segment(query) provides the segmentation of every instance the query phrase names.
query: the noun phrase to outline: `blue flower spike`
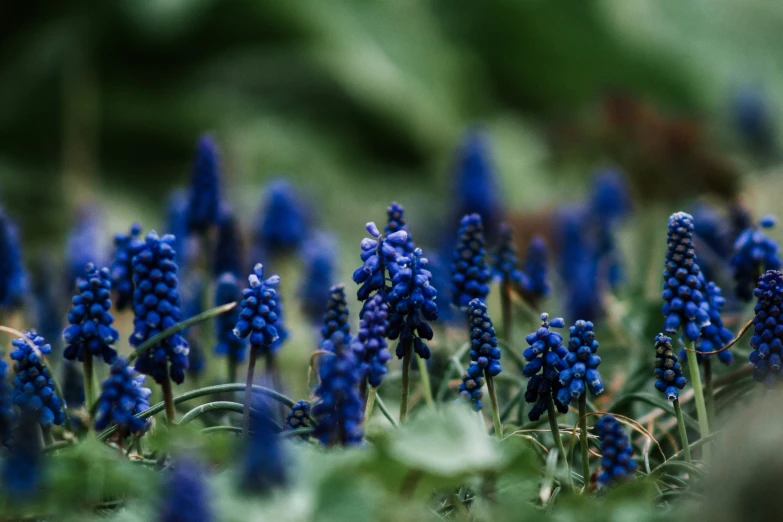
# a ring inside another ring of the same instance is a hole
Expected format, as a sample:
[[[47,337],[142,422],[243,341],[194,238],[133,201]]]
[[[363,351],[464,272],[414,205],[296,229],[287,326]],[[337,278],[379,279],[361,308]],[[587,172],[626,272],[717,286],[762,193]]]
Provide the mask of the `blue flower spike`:
[[[0,447],[6,446],[10,439],[11,432],[15,415],[12,398],[11,379],[8,363],[2,359],[2,352],[0,352]]]
[[[149,408],[149,398],[152,391],[144,386],[145,376],[141,375],[136,375],[133,369],[123,357],[117,357],[111,366],[109,376],[102,385],[102,391],[99,397],[94,426],[96,431],[104,430],[112,424],[119,425],[121,436],[132,434],[139,435],[144,433],[149,426],[149,420],[134,417]]]
[[[544,313],[541,316],[542,326],[525,338],[529,346],[522,354],[528,362],[523,369],[523,375],[529,378],[525,396],[526,402],[536,404],[527,415],[531,421],[537,421],[547,409],[550,396],[554,399],[554,403],[560,413],[567,413],[569,407],[556,399],[562,386],[560,382],[560,372],[569,369],[565,359],[569,351],[562,345],[563,338],[561,334],[551,331],[550,328],[562,328],[566,325],[562,318],[555,318],[550,321],[548,314]]]
[[[320,233],[308,239],[303,248],[304,275],[298,293],[301,308],[304,314],[313,325],[317,325],[323,318],[324,304],[328,301],[331,288],[335,282],[336,242],[330,234]]]
[[[302,246],[307,236],[309,227],[307,209],[302,200],[301,196],[290,182],[284,179],[278,179],[269,183],[264,197],[265,201],[259,216],[255,237],[256,259],[263,258],[261,253],[273,256],[288,253]]]
[[[210,505],[211,494],[204,478],[206,475],[205,470],[201,464],[189,457],[177,457],[168,471],[164,486],[163,503],[157,519],[160,522],[212,522],[216,519]]]
[[[215,331],[216,339],[215,354],[225,356],[235,365],[244,362],[246,355],[247,341],[236,336],[234,329],[240,317],[240,309],[236,307],[231,310],[215,317]],[[219,276],[215,291],[215,307],[241,301],[242,294],[237,277],[229,271]]]
[[[476,411],[481,411],[483,405],[481,400],[483,396],[483,387],[485,383],[484,374],[484,369],[479,366],[478,363],[471,361],[470,365],[463,375],[459,388],[460,397],[466,402],[470,402],[472,408]]]
[[[633,450],[629,438],[616,418],[611,415],[605,415],[596,425],[601,443],[602,458],[601,463],[603,470],[597,481],[604,486],[608,486],[632,479],[638,466],[633,459]]]
[[[361,319],[358,333],[352,345],[353,351],[360,364],[360,372],[370,385],[375,388],[379,387],[383,378],[388,372],[387,365],[392,356],[388,350],[386,340],[389,321],[388,307],[380,295],[375,294],[368,302],[364,314]]]
[[[244,491],[262,496],[270,494],[274,489],[284,486],[287,481],[287,465],[289,461],[286,457],[282,440],[276,431],[274,422],[270,420],[271,410],[259,393],[253,393],[253,408],[257,415],[252,415],[250,419],[250,435],[246,440],[241,471],[241,486]]]
[[[247,338],[254,353],[260,355],[274,352],[274,343],[281,337],[276,325],[279,318],[277,314],[278,302],[278,297],[276,289],[280,282],[279,276],[274,275],[264,280],[264,267],[259,263],[255,265],[253,273],[248,277],[249,287],[243,290],[239,318],[235,326],[234,333],[237,337],[243,339]]]
[[[672,345],[672,339],[660,332],[655,339],[656,360],[654,374],[656,378],[655,388],[662,393],[670,401],[678,400],[679,396],[679,391],[688,383],[682,372],[682,367],[675,354]]]
[[[142,229],[140,224],[134,223],[131,227],[128,234],[119,233],[114,236],[114,256],[110,268],[112,283],[112,288],[116,293],[116,298],[115,302],[117,310],[121,311],[132,305],[132,301],[134,289],[133,278],[133,265],[132,261],[137,249],[144,244],[140,237]]]
[[[492,276],[495,281],[508,288],[521,293],[523,289],[528,286],[527,276],[520,268],[516,250],[513,240],[513,230],[508,224],[504,223],[500,225],[496,246],[492,254]]]
[[[211,135],[205,133],[197,142],[195,157],[191,175],[191,182],[189,190],[187,210],[187,226],[189,232],[202,233],[218,223],[220,208],[220,160],[217,144]]]
[[[750,226],[741,232],[735,241],[733,249],[734,253],[731,262],[735,284],[735,291],[737,296],[744,301],[750,301],[753,296],[753,286],[763,272],[767,270],[779,270],[781,266],[778,243],[766,235],[761,229],[769,229],[775,226],[776,220],[773,216],[766,216],[760,220],[759,227]]]
[[[294,404],[285,419],[284,430],[289,431],[302,428],[307,428],[312,426],[311,407],[311,402],[304,400],[300,400]],[[309,434],[305,433],[300,435],[300,438],[305,440],[309,439]]]
[[[217,239],[213,254],[212,265],[212,272],[214,277],[219,277],[224,273],[228,272],[238,277],[246,267],[243,257],[242,235],[236,218],[228,208],[223,208],[217,223]]]
[[[335,332],[341,332],[346,339],[350,342],[350,332],[349,313],[343,284],[338,284],[331,287],[329,296],[323,316],[323,325],[321,329],[321,334],[324,341],[330,339]]]
[[[388,219],[384,232],[387,236],[402,230],[407,233],[407,237],[404,242],[396,246],[396,250],[400,256],[411,256],[416,247],[410,234],[404,214],[404,209],[400,204],[393,202],[388,208],[387,213]]]
[[[487,305],[478,299],[474,299],[469,304],[468,316],[470,323],[470,332],[471,348],[469,354],[471,361],[476,362],[481,369],[490,377],[494,377],[501,373],[501,367],[500,363],[501,353],[492,321],[488,313]]]
[[[360,285],[357,291],[357,299],[363,302],[367,301],[374,293],[379,292],[385,297],[387,290],[386,279],[393,279],[399,269],[397,262],[398,256],[396,248],[404,246],[408,236],[406,230],[400,230],[386,236],[382,235],[374,222],[368,222],[365,227],[372,237],[363,239],[361,243],[361,259],[364,263],[354,271],[352,278],[354,282]]]
[[[43,356],[51,354],[51,346],[41,337],[33,331],[25,332],[26,339],[16,338],[12,340],[13,349],[9,355],[14,362],[15,377],[13,381],[12,399],[15,405],[34,413],[41,426],[47,428],[53,425],[62,425],[64,421],[63,405],[55,393],[55,386],[51,375],[43,360]]]
[[[603,382],[597,368],[602,361],[597,354],[599,343],[595,339],[594,325],[591,321],[578,320],[570,329],[570,338],[568,344],[568,352],[564,359],[568,367],[560,372],[559,377],[561,388],[557,394],[557,400],[564,405],[569,405],[572,400],[577,400],[588,391],[594,396],[600,395],[604,390]]]
[[[551,290],[548,278],[548,269],[547,265],[548,255],[547,245],[545,241],[541,236],[535,235],[530,241],[526,255],[524,265],[524,272],[526,276],[525,283],[522,294],[525,299],[532,304],[536,304],[544,298],[548,296]]]
[[[710,323],[702,328],[701,337],[699,342],[696,346],[697,354],[697,359],[700,364],[703,360],[712,358],[712,354],[703,354],[703,352],[712,352],[721,349],[733,340],[734,336],[731,331],[724,327],[720,312],[727,301],[722,296],[721,288],[712,282],[708,282],[705,287],[707,299],[709,306],[709,313]],[[732,363],[734,358],[730,350],[723,350],[717,354],[718,359],[724,364],[728,365]],[[683,348],[678,356],[685,359],[686,353]]]
[[[28,289],[28,275],[24,267],[22,260],[21,242],[18,228],[4,212],[0,211],[0,309],[9,310],[16,309],[22,306],[24,298]]]
[[[470,301],[476,298],[485,301],[489,291],[489,285],[490,273],[485,258],[485,248],[484,231],[481,216],[477,214],[469,214],[462,218],[458,234],[458,240],[452,258],[451,270],[452,276],[451,292],[453,305],[462,310],[466,310]]]
[[[749,356],[750,363],[754,366],[753,375],[754,380],[761,382],[768,388],[773,388],[783,377],[783,344],[780,339],[783,335],[783,318],[779,317],[783,305],[783,274],[776,270],[769,270],[759,278],[758,284],[754,292],[757,299],[753,321],[753,335],[749,343],[753,349]]]

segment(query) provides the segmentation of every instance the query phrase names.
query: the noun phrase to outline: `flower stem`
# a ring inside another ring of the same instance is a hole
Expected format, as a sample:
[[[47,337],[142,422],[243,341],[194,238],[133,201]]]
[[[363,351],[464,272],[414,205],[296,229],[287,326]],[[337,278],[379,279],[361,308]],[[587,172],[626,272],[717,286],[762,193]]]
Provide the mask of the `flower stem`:
[[[549,422],[554,441],[560,456],[561,461],[563,462],[566,468],[568,468],[567,461],[567,455],[562,440],[557,421],[557,413],[552,396],[548,393],[547,402],[547,409]],[[568,470],[568,482],[570,485],[570,470]]]
[[[693,388],[700,433],[702,437],[709,435],[709,424],[703,390],[697,355],[694,350],[694,344],[691,340],[686,343],[686,351],[691,381]],[[707,447],[705,447],[704,453],[707,454]]]
[[[95,401],[93,383],[93,361],[91,352],[85,347],[84,352],[83,362],[85,401],[85,405],[88,412]]]
[[[498,438],[502,439],[503,435],[502,422],[501,424],[500,414],[495,386],[493,376],[485,375],[488,390],[490,398],[492,411],[492,415],[495,434]]]
[[[428,371],[426,360],[419,356],[416,356],[417,364],[421,380],[421,386],[423,390],[424,400],[428,407],[434,407],[434,403]]]
[[[410,382],[410,369],[412,353],[411,341],[407,341],[404,345],[404,355],[402,365],[402,378],[401,383],[402,387],[399,418],[400,420],[400,424],[405,424],[407,419]]]
[[[690,450],[689,441],[688,441],[686,428],[680,404],[678,399],[674,399],[673,404],[677,420],[679,432],[686,460],[690,464],[692,464],[692,460]]]
[[[715,404],[714,391],[710,358],[706,358],[703,360],[704,374],[705,398],[708,420],[710,425],[715,425]]]
[[[228,382],[231,383],[236,382],[237,370],[237,361],[231,354],[227,354],[227,368]]]
[[[512,310],[509,284],[504,282],[501,286],[501,304],[503,327],[503,337],[507,345],[511,346],[512,314]]]
[[[167,372],[160,384],[164,402],[167,422],[170,426],[174,426],[175,416],[175,409],[171,384],[171,382]]]
[[[252,346],[250,349],[245,390],[245,397],[243,417],[243,432],[246,438],[249,435],[250,405],[252,396],[252,387],[257,356],[256,351]]]
[[[587,487],[589,480],[589,461],[588,438],[587,426],[586,405],[586,394],[584,393],[580,396],[579,403],[579,429],[581,434],[580,438],[581,454],[582,466],[583,484]]]
[[[364,417],[365,422],[369,421],[374,409],[375,401],[377,393],[377,389],[373,386],[369,386],[368,391],[365,410]]]

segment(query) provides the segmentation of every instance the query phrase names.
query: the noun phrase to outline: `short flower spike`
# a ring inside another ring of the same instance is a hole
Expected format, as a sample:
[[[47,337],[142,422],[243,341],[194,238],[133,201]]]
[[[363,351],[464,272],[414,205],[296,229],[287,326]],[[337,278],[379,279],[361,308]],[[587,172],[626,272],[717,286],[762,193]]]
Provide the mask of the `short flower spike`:
[[[529,378],[525,396],[526,403],[536,403],[528,414],[530,421],[536,421],[546,411],[548,400],[551,395],[559,412],[565,414],[568,410],[568,406],[557,400],[557,396],[562,386],[559,379],[560,373],[568,368],[565,358],[569,352],[562,345],[563,336],[559,333],[550,331],[550,327],[562,329],[565,325],[563,318],[555,318],[549,321],[549,315],[545,313],[540,316],[542,323],[541,328],[525,337],[529,347],[523,352],[523,356],[528,362],[523,370],[523,375]]]
[[[387,364],[391,357],[387,347],[386,339],[389,320],[388,306],[377,293],[368,302],[364,314],[361,319],[358,333],[352,345],[352,349],[360,364],[360,372],[370,385],[377,388],[388,371]]]
[[[598,343],[595,339],[594,326],[591,321],[578,320],[570,329],[570,338],[568,344],[568,352],[565,359],[568,368],[560,372],[559,380],[562,387],[557,394],[557,400],[564,405],[570,404],[571,400],[577,400],[588,391],[595,396],[600,395],[605,389],[600,375],[597,369],[601,362],[601,358],[597,355]]]
[[[137,375],[124,358],[119,357],[112,363],[109,377],[104,381],[98,401],[94,427],[97,431],[104,430],[112,424],[118,424],[123,435],[132,434],[140,435],[149,427],[149,420],[136,418],[135,415],[144,411],[149,408],[150,389],[143,386],[146,378],[142,375]]]
[[[783,305],[783,274],[776,270],[770,270],[760,277],[754,293],[758,300],[755,309],[755,315],[753,321],[754,329],[750,344],[753,349],[749,357],[749,361],[754,367],[753,378],[771,389],[778,382],[783,379],[783,344],[781,340],[783,333],[783,320],[780,316],[780,312]]]
[[[486,300],[489,290],[490,273],[485,258],[485,249],[484,230],[481,217],[477,214],[471,214],[463,217],[461,221],[458,236],[458,241],[453,254],[451,267],[452,279],[451,290],[452,304],[465,311],[469,303],[473,299]]]
[[[655,339],[656,360],[654,374],[656,378],[655,388],[663,394],[670,402],[679,399],[679,390],[683,389],[687,382],[682,372],[682,368],[673,350],[671,338],[659,333]]]
[[[637,467],[632,454],[633,449],[628,436],[624,431],[621,424],[611,415],[605,415],[596,425],[601,443],[601,449],[602,457],[601,464],[603,471],[597,479],[600,484],[607,486],[631,479]]]
[[[758,227],[752,226],[742,231],[734,243],[734,254],[731,260],[733,275],[736,284],[735,288],[736,296],[745,301],[750,301],[753,295],[753,286],[764,270],[779,270],[781,266],[778,243],[766,235],[762,230],[772,228],[777,220],[772,216],[765,216],[760,222]]]
[[[10,358],[14,361],[14,371],[16,375],[13,381],[12,400],[16,405],[33,413],[42,427],[49,427],[53,425],[62,425],[64,421],[63,405],[55,393],[55,386],[48,369],[42,361],[42,357],[51,353],[51,346],[33,331],[25,332],[26,340],[17,338],[12,340],[13,349],[10,354]],[[35,345],[35,350],[31,347],[28,341]]]

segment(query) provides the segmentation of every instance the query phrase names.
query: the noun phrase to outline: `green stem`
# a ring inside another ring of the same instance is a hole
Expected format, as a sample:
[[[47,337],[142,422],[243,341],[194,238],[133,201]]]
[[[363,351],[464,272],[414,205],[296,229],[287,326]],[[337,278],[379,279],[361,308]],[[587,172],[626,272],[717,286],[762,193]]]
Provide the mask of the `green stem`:
[[[238,413],[244,413],[245,410],[244,405],[236,402],[228,401],[215,401],[195,407],[185,414],[180,421],[178,425],[183,425],[187,424],[198,417],[211,411],[228,411]],[[277,432],[282,431],[282,428],[270,418],[266,417],[263,419],[274,427]],[[257,412],[253,415],[262,415]]]
[[[435,403],[434,402],[428,371],[426,360],[416,355],[417,365],[419,370],[421,382],[421,386],[423,390],[425,403],[430,407],[434,407]]]
[[[387,419],[395,428],[399,428],[399,423],[394,418],[379,395],[376,395],[376,402],[379,408],[383,414]]]
[[[711,359],[706,357],[703,361],[704,373],[705,399],[709,425],[715,426],[715,420],[716,416],[715,409],[715,401],[711,365]]]
[[[588,437],[587,425],[586,406],[586,395],[584,392],[579,399],[579,427],[581,435],[580,438],[581,453],[583,482],[586,487],[589,480],[589,460]]]
[[[681,440],[686,460],[688,463],[692,464],[692,461],[689,443],[687,435],[686,425],[685,424],[679,399],[675,399],[673,403],[677,419],[678,427]]]
[[[50,446],[55,443],[53,436],[51,432],[51,427],[41,427],[43,439],[44,440],[46,447]]]
[[[237,361],[231,354],[227,354],[227,359],[228,382],[235,382],[237,375]]]
[[[485,375],[485,379],[486,381],[491,403],[493,424],[496,436],[502,440],[503,435],[503,431],[501,422],[496,390],[493,377],[489,375]]]
[[[252,346],[250,350],[249,358],[246,381],[245,390],[251,390],[250,394],[246,391],[244,399],[244,406],[243,421],[242,425],[245,437],[249,436],[250,407],[252,396],[252,387],[257,356],[256,351]]]
[[[84,376],[83,374],[85,395],[85,405],[88,411],[95,402],[94,387],[93,388],[94,380],[93,359],[90,351],[84,348],[83,367]]]
[[[369,386],[365,409],[364,418],[365,423],[368,422],[373,412],[375,401],[377,394],[377,390],[375,387]]]
[[[169,425],[174,425],[175,419],[175,409],[170,379],[167,373],[160,384],[164,403],[167,421]]]
[[[690,341],[686,343],[686,350],[689,369],[696,407],[700,433],[702,437],[708,436],[710,432],[700,372],[697,357],[697,355],[694,350],[694,343]],[[705,447],[704,452],[706,457],[708,447]]]
[[[510,294],[510,285],[505,281],[501,286],[501,304],[503,327],[503,338],[508,345],[511,345],[512,315],[512,306]]]
[[[412,353],[412,347],[410,341],[407,341],[404,346],[404,352],[402,372],[402,386],[400,408],[399,418],[400,420],[400,424],[405,424],[407,420],[410,382],[410,369]]]
[[[241,434],[243,429],[241,427],[226,425],[220,425],[218,426],[213,426],[202,429],[200,433],[205,434],[219,432],[227,432]]]
[[[560,455],[560,458],[567,470],[568,466],[567,455],[562,440],[557,421],[557,412],[551,394],[548,394],[547,410],[550,427],[555,444]],[[570,470],[568,470],[568,482],[570,485]]]

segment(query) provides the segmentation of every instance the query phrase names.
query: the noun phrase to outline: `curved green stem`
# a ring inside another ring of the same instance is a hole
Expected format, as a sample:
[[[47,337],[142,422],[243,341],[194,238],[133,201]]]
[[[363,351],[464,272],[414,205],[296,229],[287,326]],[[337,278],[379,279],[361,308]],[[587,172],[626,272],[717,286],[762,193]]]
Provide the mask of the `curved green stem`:
[[[373,412],[375,401],[377,394],[377,390],[374,386],[369,386],[366,403],[364,415],[364,419],[365,423],[369,420]]]
[[[171,382],[167,372],[161,383],[160,383],[166,415],[167,422],[172,426],[175,422],[176,413],[173,399],[173,394],[171,386]]]
[[[95,402],[94,387],[94,374],[92,353],[86,349],[84,350],[83,365],[83,376],[85,395],[85,406],[89,412]]]
[[[251,346],[250,351],[249,360],[248,364],[245,390],[251,388],[254,377],[254,371],[257,357],[256,350]],[[245,393],[244,402],[244,409],[242,425],[246,438],[249,434],[250,403],[252,398],[252,393]]]
[[[581,435],[580,438],[581,453],[583,482],[585,486],[588,484],[589,478],[589,460],[588,437],[587,427],[586,404],[586,393],[583,393],[579,400],[579,427]]]
[[[568,483],[570,484],[570,478],[571,474],[568,465],[567,455],[563,444],[557,421],[557,411],[556,411],[553,399],[550,394],[548,394],[547,409],[549,423],[553,438],[559,454],[560,454],[560,458],[567,470],[568,474]]]
[[[709,435],[709,424],[703,390],[697,355],[694,350],[694,342],[688,341],[686,344],[686,349],[689,370],[691,379],[691,383],[694,391],[694,399],[696,407],[700,434],[703,437]],[[706,457],[708,447],[705,447],[704,452]]]
[[[237,426],[223,425],[218,426],[214,426],[205,428],[201,430],[201,434],[206,434],[220,432],[227,432],[241,434],[242,432],[242,428]]]
[[[677,419],[679,433],[683,447],[685,457],[688,463],[692,464],[692,461],[689,443],[685,424],[679,399],[675,399],[673,403]]]
[[[407,420],[410,382],[410,370],[412,351],[411,341],[407,341],[404,345],[404,355],[402,363],[402,385],[399,417],[400,421],[400,424],[405,424]]]
[[[383,414],[387,419],[395,428],[399,428],[399,424],[395,418],[393,417],[380,396],[381,395],[376,395],[376,402],[379,408]]]
[[[314,429],[313,427],[305,427],[303,428],[299,428],[291,430],[284,430],[278,435],[283,438],[289,438],[294,437],[300,435],[307,435],[313,433]]]
[[[429,407],[434,407],[434,402],[426,360],[419,356],[415,355],[420,376],[425,402]]]
[[[489,375],[485,375],[485,379],[486,381],[491,403],[493,423],[495,434],[498,438],[502,439],[503,435],[502,425],[500,417],[500,413],[498,404],[496,391],[493,377]]]

